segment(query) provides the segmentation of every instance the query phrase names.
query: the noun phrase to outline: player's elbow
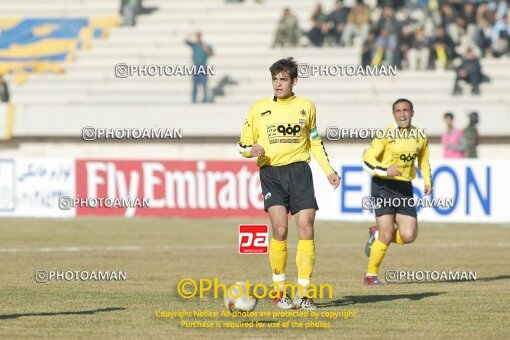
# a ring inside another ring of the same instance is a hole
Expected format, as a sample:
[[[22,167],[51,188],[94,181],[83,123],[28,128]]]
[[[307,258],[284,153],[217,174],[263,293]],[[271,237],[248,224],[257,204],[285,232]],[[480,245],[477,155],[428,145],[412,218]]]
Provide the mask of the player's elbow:
[[[375,174],[374,167],[369,164],[369,163],[364,160],[363,160],[362,164],[363,170],[371,176],[374,176]]]

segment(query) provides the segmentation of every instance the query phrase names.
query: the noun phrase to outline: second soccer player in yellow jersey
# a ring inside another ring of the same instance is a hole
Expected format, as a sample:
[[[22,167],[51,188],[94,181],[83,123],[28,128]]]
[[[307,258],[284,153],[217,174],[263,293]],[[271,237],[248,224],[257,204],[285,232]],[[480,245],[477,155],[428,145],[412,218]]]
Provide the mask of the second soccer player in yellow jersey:
[[[390,243],[404,244],[413,242],[417,236],[417,217],[416,208],[413,203],[413,187],[411,182],[416,176],[416,161],[424,179],[424,194],[428,195],[432,192],[431,175],[429,160],[428,138],[423,132],[411,124],[414,114],[413,103],[406,99],[398,99],[392,106],[395,123],[385,129],[384,138],[375,138],[363,155],[363,161],[365,169],[372,177],[372,201],[378,205],[374,207],[377,226],[371,227],[369,231],[370,238],[365,247],[365,252],[369,259],[368,269],[364,281],[365,285],[383,285],[378,279],[378,270]]]

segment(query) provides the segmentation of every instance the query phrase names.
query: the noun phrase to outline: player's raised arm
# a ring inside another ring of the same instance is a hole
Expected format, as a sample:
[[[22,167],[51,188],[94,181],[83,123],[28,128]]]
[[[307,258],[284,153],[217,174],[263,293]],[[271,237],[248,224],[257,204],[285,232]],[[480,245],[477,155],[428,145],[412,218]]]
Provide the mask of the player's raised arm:
[[[240,141],[238,145],[239,152],[243,155],[243,157],[249,158],[253,157],[251,154],[252,147],[256,142],[258,138],[258,132],[256,127],[253,121],[254,114],[254,110],[255,104],[250,109],[244,122],[241,134]]]
[[[418,166],[421,170],[422,176],[424,179],[425,187],[424,191],[425,195],[429,195],[432,191],[431,176],[431,169],[429,161],[429,153],[428,138],[426,138],[423,143],[421,150],[418,154]]]

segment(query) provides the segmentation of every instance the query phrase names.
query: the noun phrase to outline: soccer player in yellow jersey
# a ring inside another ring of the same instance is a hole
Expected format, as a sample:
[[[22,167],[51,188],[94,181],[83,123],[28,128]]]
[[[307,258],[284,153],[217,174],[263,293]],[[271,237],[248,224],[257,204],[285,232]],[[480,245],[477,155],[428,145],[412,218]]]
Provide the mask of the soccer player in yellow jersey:
[[[314,233],[314,224],[315,214],[318,209],[314,191],[312,174],[309,165],[311,152],[327,176],[329,182],[335,189],[339,186],[340,178],[330,164],[316,126],[316,110],[314,104],[308,99],[294,95],[293,88],[297,83],[297,65],[292,57],[275,62],[270,68],[274,93],[273,97],[260,99],[251,106],[243,127],[239,145],[239,152],[246,158],[257,157],[257,164],[260,168],[260,177],[265,211],[269,213],[273,231],[269,252],[269,257],[274,283],[280,287],[280,295],[273,300],[277,306],[284,309],[297,308],[316,310],[314,302],[306,296],[306,290],[310,284],[315,260]],[[299,242],[297,248],[296,262],[298,269],[298,283],[303,289],[302,297],[297,295],[293,301],[283,292],[286,276],[288,220],[289,211],[293,216],[297,226]]]
[[[413,242],[417,236],[417,219],[416,208],[413,203],[409,201],[413,196],[413,189],[411,181],[416,175],[415,159],[424,179],[424,194],[428,195],[432,192],[431,175],[429,160],[428,138],[410,123],[414,114],[412,102],[406,99],[398,99],[392,106],[395,123],[387,127],[383,138],[373,140],[363,156],[364,169],[373,176],[371,185],[372,197],[376,200],[382,201],[381,205],[374,207],[377,227],[371,227],[369,231],[370,238],[365,248],[365,252],[369,258],[368,270],[364,280],[365,285],[383,285],[378,279],[378,270],[390,243],[405,244]]]

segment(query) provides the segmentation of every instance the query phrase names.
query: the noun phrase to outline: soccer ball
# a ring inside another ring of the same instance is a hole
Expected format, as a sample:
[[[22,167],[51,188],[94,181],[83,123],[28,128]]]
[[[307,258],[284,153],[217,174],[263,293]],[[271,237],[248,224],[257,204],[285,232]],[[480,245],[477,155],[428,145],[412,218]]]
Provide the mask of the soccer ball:
[[[254,310],[257,304],[258,300],[254,297],[252,291],[249,292],[249,298],[244,290],[246,289],[245,282],[237,282],[227,289],[224,299],[225,304],[228,309],[232,312],[250,312]]]

